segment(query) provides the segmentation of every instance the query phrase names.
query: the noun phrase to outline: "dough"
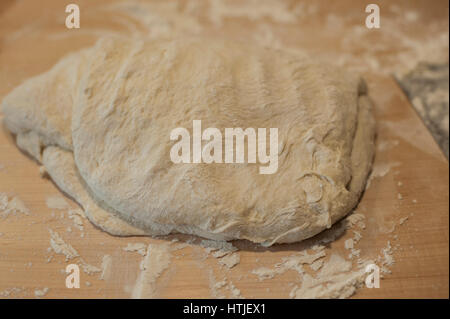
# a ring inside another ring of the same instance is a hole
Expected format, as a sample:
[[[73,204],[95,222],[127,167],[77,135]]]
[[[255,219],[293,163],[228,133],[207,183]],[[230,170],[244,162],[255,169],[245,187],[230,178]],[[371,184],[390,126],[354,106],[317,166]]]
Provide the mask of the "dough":
[[[245,239],[265,245],[294,242],[310,237],[329,227],[353,209],[364,189],[374,153],[374,122],[365,82],[357,76],[293,53],[263,48],[247,44],[201,38],[140,42],[133,39],[100,39],[95,46],[64,58],[48,72],[28,80],[5,97],[2,106],[6,127],[17,136],[17,144],[44,165],[57,185],[81,205],[92,222],[106,231],[118,235],[163,235],[173,233],[187,233],[217,240]],[[174,164],[168,155],[174,142],[169,139],[171,130],[177,127],[192,129],[192,120],[202,120],[202,127],[229,128],[278,128],[278,171],[274,174],[259,174],[259,165],[250,163],[238,164]]]

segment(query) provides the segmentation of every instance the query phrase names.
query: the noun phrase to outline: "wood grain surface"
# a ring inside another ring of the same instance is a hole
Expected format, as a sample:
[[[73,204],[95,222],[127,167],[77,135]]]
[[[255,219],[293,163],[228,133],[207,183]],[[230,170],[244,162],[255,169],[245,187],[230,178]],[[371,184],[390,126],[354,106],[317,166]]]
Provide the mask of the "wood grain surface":
[[[355,211],[364,215],[366,228],[360,232],[363,236],[357,247],[361,250],[361,257],[373,258],[380,255],[389,242],[394,248],[393,256],[395,261],[377,289],[359,288],[354,298],[449,298],[449,167],[448,162],[392,77],[388,73],[368,71],[364,72],[374,106],[377,123],[377,149],[374,168],[388,167],[381,176],[373,178]],[[0,297],[13,298],[36,298],[35,290],[50,288],[43,298],[129,298],[140,271],[141,255],[123,250],[129,243],[162,244],[177,238],[181,242],[191,239],[188,235],[156,239],[141,237],[112,237],[85,221],[83,231],[76,229],[66,210],[50,209],[46,204],[46,199],[54,194],[64,196],[50,180],[40,176],[38,164],[16,147],[14,139],[3,126],[0,130],[0,192],[6,193],[10,199],[17,195],[30,210],[30,215],[12,214],[0,218]],[[79,1],[82,12],[82,27],[78,30],[67,30],[64,25],[64,4],[60,1],[2,1],[0,5],[0,99],[23,80],[48,69],[64,54],[89,45],[106,32],[128,33],[132,22],[135,29],[145,31],[145,24],[137,22],[124,14],[101,9],[108,1]],[[225,279],[239,289],[244,298],[288,298],[293,285],[301,283],[301,277],[296,271],[288,271],[270,280],[260,281],[252,272],[255,268],[265,266],[271,268],[284,257],[310,249],[315,242],[315,238],[301,243],[264,248],[242,241],[232,242],[239,249],[240,263],[231,269],[221,266],[216,258],[206,255],[204,249],[195,244],[171,252],[171,264],[157,280],[155,297],[164,298],[207,298],[212,296],[210,284]],[[75,248],[85,262],[101,268],[103,255],[110,255],[112,259],[111,274],[107,280],[102,280],[99,273],[89,274],[82,272],[81,289],[69,289],[65,287],[65,266],[71,262],[50,250],[50,229],[58,232],[64,240]],[[257,22],[236,20],[224,22],[225,26],[205,28],[204,34],[239,38],[248,33]],[[348,255],[343,242],[352,236],[350,229],[344,232],[337,240],[326,246],[327,256],[333,253]],[[440,11],[448,7],[448,2],[437,2],[426,11],[427,19],[446,19]],[[338,15],[363,8],[361,1],[356,8],[348,1],[337,8],[333,14]],[[280,32],[280,41],[288,41],[281,29],[291,30],[292,26],[269,21],[263,22]],[[297,38],[299,43],[310,42],[310,50],[320,52],[317,39]],[[411,9],[424,9],[425,2],[412,2]],[[206,21],[199,15],[196,20],[205,25],[210,24]],[[231,297],[230,291],[224,289],[221,293],[226,297]],[[66,197],[71,207],[76,208],[77,204]],[[379,68],[390,61],[387,56]],[[163,13],[170,9],[157,7]],[[406,4],[400,0],[399,7]]]

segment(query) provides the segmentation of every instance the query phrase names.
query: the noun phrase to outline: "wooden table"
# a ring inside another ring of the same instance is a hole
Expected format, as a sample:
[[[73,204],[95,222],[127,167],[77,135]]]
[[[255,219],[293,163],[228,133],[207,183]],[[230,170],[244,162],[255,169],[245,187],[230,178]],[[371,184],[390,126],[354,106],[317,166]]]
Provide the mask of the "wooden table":
[[[393,52],[380,52],[379,73],[371,69],[363,71],[369,85],[370,95],[374,102],[377,122],[377,151],[374,166],[383,176],[373,178],[356,211],[365,215],[366,229],[362,231],[363,237],[358,245],[362,257],[378,256],[389,241],[396,249],[394,253],[395,263],[382,281],[379,289],[360,288],[354,298],[448,298],[449,284],[449,164],[396,83],[386,70],[393,59]],[[45,203],[48,196],[62,194],[51,181],[40,177],[38,164],[18,150],[11,135],[3,127],[0,131],[0,192],[6,193],[10,199],[17,195],[30,210],[30,215],[16,214],[0,219],[0,297],[36,297],[35,289],[50,288],[43,298],[129,298],[139,272],[140,254],[122,250],[129,243],[162,244],[171,239],[131,238],[112,237],[84,221],[84,231],[79,231],[68,217],[67,210],[50,209]],[[78,1],[82,14],[82,27],[78,30],[67,30],[64,26],[64,6],[58,1],[2,1],[0,8],[0,98],[26,78],[46,70],[67,52],[92,44],[98,36],[107,32],[144,32],[148,26],[130,17],[121,11],[102,10],[107,1]],[[225,277],[239,289],[244,298],[288,298],[292,283],[299,283],[299,275],[294,271],[289,271],[270,280],[260,281],[250,271],[261,266],[272,267],[284,257],[308,248],[308,243],[281,245],[266,249],[243,242],[234,242],[239,249],[240,263],[230,270],[220,266],[216,258],[205,256],[204,249],[196,245],[173,251],[170,266],[158,279],[156,297],[169,298],[205,298],[211,296],[210,281],[213,275],[217,282]],[[316,31],[334,40],[324,44],[311,33],[316,27],[310,16],[299,22],[303,28],[294,39],[291,38],[295,25],[264,16],[249,21],[237,17],[222,20],[223,26],[209,21],[199,13],[205,8],[190,8],[183,2],[174,10],[170,5],[152,7],[154,14],[162,16],[173,25],[177,23],[167,12],[171,10],[189,12],[202,25],[211,27],[197,32],[212,35],[242,38],[265,28],[277,33],[277,39],[290,47],[300,46],[308,52],[318,52],[319,58],[328,56],[330,48],[336,48],[336,54],[345,51],[327,31]],[[113,262],[108,280],[101,280],[99,272],[92,275],[81,273],[81,289],[66,289],[64,272],[67,263],[64,257],[49,250],[50,229],[57,232],[78,251],[85,262],[100,267],[103,255],[110,255]],[[425,11],[426,2],[413,2],[407,9],[424,12],[423,19],[445,22],[445,15],[441,12],[449,3],[436,1]],[[344,23],[351,25],[354,18],[364,6],[343,2],[330,8],[336,16],[354,17]],[[348,231],[326,248],[328,257],[332,251],[346,257],[344,242],[352,233]],[[176,32],[193,33],[194,26],[185,23],[184,27],[171,27]],[[368,55],[355,46],[346,54],[358,52],[362,58]],[[310,14],[319,17],[324,8],[320,7]],[[346,34],[344,29],[337,29],[338,37]],[[75,203],[67,199],[71,207],[78,207]],[[229,290],[222,290],[223,295],[230,296]],[[402,1],[397,4],[402,8],[407,5]]]

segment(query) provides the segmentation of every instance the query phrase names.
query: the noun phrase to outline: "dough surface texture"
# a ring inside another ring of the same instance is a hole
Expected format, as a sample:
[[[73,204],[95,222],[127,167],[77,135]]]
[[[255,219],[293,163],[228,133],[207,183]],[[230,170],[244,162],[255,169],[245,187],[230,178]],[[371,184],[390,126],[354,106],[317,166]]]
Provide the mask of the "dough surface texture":
[[[172,233],[193,234],[216,240],[245,239],[265,245],[294,242],[308,238],[331,226],[355,207],[364,189],[374,153],[374,121],[365,83],[361,78],[331,66],[317,63],[297,54],[240,43],[198,38],[160,41],[142,41],[106,38],[98,41],[95,46],[65,57],[47,72],[28,80],[11,92],[2,102],[5,126],[16,135],[17,145],[43,164],[57,185],[80,204],[91,221],[103,230],[116,235],[164,235]],[[259,174],[259,164],[196,164],[172,163],[169,152],[175,141],[170,141],[170,131],[179,126],[192,131],[192,120],[201,120],[203,128],[214,127],[223,132],[225,128],[278,128],[278,172],[269,175]]]

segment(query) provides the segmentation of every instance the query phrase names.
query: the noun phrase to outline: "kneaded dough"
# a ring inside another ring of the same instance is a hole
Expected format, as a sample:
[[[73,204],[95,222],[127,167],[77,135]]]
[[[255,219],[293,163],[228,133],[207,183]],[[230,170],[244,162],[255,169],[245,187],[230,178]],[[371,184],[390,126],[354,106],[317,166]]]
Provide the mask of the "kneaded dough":
[[[246,239],[264,245],[295,242],[308,238],[329,227],[353,209],[364,189],[374,153],[374,121],[365,83],[360,77],[293,53],[222,40],[199,38],[159,41],[142,41],[106,38],[98,41],[94,47],[69,55],[47,72],[28,80],[5,97],[2,104],[6,127],[17,136],[17,144],[43,164],[57,185],[80,204],[91,221],[99,227],[114,235],[164,235],[172,233],[193,234],[216,240]],[[269,175],[259,174],[259,164],[173,164],[169,154],[174,141],[169,140],[171,130],[177,127],[192,129],[192,120],[201,120],[203,128],[214,127],[223,132],[225,128],[278,128],[279,152],[277,173]]]

